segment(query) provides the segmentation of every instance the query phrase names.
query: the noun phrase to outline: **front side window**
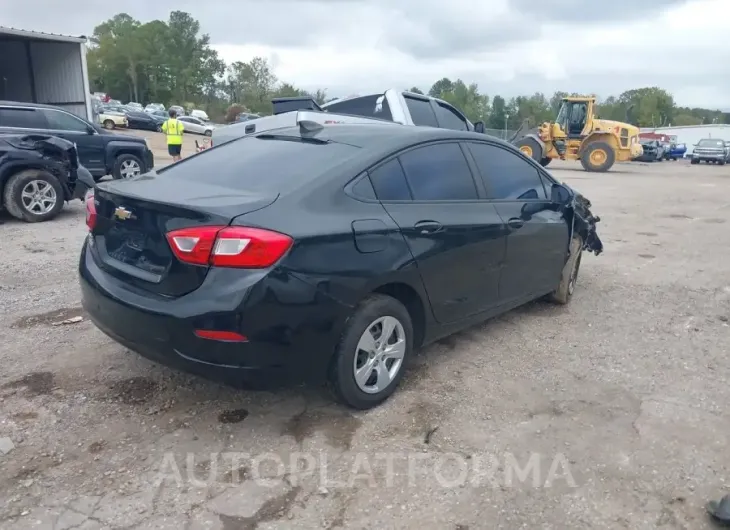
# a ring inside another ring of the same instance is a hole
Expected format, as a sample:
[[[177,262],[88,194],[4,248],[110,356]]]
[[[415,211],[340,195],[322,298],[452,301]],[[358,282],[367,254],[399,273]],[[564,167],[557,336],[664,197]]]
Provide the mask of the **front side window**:
[[[473,156],[490,198],[501,200],[515,200],[548,199],[538,169],[516,152],[491,144],[481,143],[469,143],[468,146]]]
[[[56,110],[44,110],[50,129],[54,130],[76,132],[88,132],[88,125],[78,118],[68,113]]]
[[[464,118],[457,114],[455,110],[444,104],[438,102],[436,112],[439,123],[442,128],[454,130],[467,131],[468,127]]]
[[[457,143],[444,143],[427,145],[404,153],[399,157],[409,185],[412,191],[413,199],[417,201],[462,200],[477,200],[478,196],[471,171],[461,148]]]

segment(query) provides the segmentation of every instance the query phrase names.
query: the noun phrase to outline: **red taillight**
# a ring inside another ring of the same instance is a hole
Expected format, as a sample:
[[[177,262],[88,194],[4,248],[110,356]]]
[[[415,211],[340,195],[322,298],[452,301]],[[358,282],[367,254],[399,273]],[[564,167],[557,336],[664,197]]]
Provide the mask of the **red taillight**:
[[[266,268],[277,262],[293,244],[292,238],[284,234],[262,229],[245,227],[203,226],[180,229],[168,233],[167,238],[174,253],[179,260],[191,264],[238,268]]]
[[[97,218],[97,214],[94,199],[94,194],[93,189],[88,191],[85,197],[86,215],[86,224],[90,231],[94,229],[96,222]]]
[[[245,336],[235,332],[228,331],[206,330],[199,329],[194,332],[197,337],[212,340],[227,342],[247,342],[248,339]]]

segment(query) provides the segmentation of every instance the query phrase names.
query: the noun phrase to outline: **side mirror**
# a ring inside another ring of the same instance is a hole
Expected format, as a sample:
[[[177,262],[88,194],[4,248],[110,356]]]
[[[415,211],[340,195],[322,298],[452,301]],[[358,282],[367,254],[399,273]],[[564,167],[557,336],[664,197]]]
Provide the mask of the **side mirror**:
[[[567,205],[572,199],[572,194],[569,189],[565,186],[560,184],[553,184],[551,190],[551,202],[561,205]]]
[[[87,128],[87,134],[92,135],[97,133],[97,132],[96,128],[92,125],[88,125]]]
[[[532,217],[534,215],[546,209],[546,206],[544,202],[527,202],[523,204],[521,210],[521,214],[520,216],[522,220],[529,221]]]
[[[483,134],[485,130],[485,126],[484,122],[480,121],[474,124],[474,128],[475,132],[482,134]]]

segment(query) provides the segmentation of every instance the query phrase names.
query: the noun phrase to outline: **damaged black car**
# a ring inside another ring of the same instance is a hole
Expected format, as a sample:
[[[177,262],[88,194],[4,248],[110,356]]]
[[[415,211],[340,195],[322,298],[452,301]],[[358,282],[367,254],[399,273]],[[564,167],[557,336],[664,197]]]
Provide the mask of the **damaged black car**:
[[[40,222],[52,219],[60,213],[66,201],[83,198],[86,191],[94,186],[93,176],[79,163],[76,146],[71,142],[54,136],[44,135],[0,135],[0,206],[17,219],[27,222]]]
[[[227,382],[259,385],[270,379],[329,381],[337,399],[358,410],[374,407],[394,392],[413,354],[423,346],[543,296],[562,305],[573,297],[584,251],[599,255],[603,250],[590,202],[509,144],[479,133],[377,122],[359,125],[336,124],[301,120],[297,126],[249,135],[204,151],[161,170],[130,179],[100,183],[86,202],[89,233],[78,265],[83,307],[96,326],[118,342],[152,360]]]

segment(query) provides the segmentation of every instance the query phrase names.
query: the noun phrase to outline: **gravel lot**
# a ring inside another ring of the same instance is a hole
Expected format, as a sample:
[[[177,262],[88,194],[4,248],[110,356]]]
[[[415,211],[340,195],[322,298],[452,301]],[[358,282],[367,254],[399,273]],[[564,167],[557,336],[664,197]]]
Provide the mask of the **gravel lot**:
[[[730,342],[729,220],[730,168],[682,163],[622,164],[604,176],[584,173],[577,164],[555,163],[553,172],[592,199],[607,252],[599,257],[585,256],[575,297],[567,308],[537,302],[432,346],[420,355],[397,393],[377,410],[356,414],[332,404],[320,389],[296,388],[275,392],[240,392],[155,365],[113,343],[87,321],[53,325],[81,314],[76,276],[77,255],[85,234],[83,205],[71,203],[55,222],[27,226],[2,217],[0,294],[0,528],[94,529],[109,528],[212,530],[319,528],[441,528],[446,529],[583,528],[710,528],[703,503],[727,492],[730,436],[727,346]]]

